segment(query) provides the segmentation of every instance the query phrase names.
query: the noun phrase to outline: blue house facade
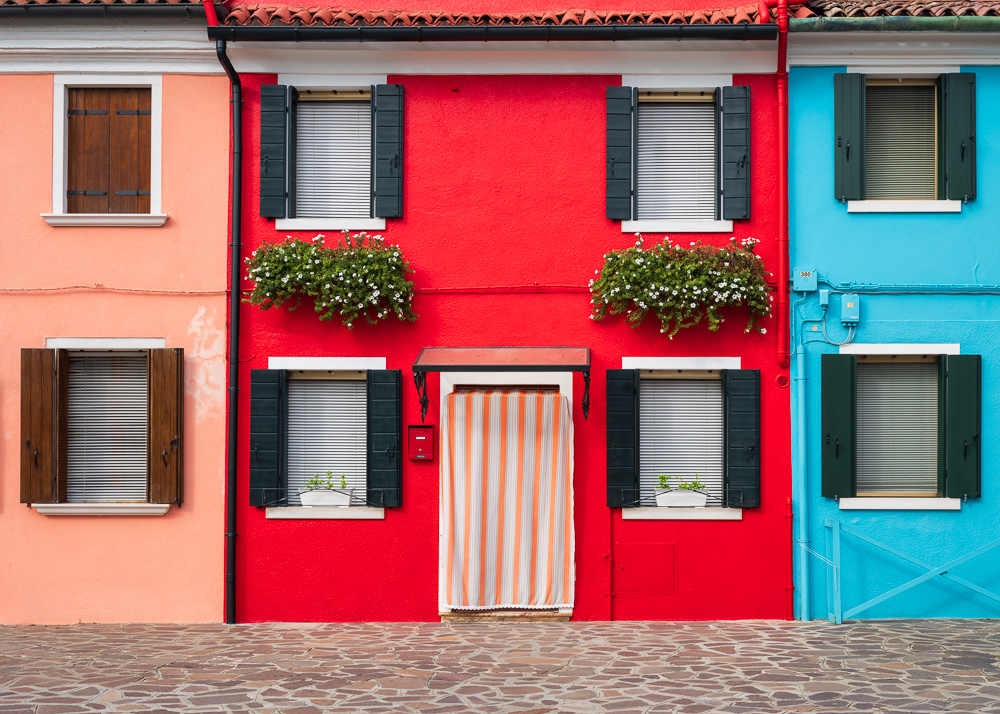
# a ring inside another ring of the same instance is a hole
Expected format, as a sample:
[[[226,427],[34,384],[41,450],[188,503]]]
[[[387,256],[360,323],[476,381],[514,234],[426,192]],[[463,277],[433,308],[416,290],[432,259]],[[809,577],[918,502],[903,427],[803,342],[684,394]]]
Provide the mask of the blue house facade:
[[[996,41],[996,32],[965,32],[959,17],[947,35],[913,17],[832,20],[821,15],[792,21],[789,50],[790,134],[790,226],[793,464],[796,529],[796,616],[802,619],[979,618],[1000,616],[1000,134],[1000,68],[984,49]]]

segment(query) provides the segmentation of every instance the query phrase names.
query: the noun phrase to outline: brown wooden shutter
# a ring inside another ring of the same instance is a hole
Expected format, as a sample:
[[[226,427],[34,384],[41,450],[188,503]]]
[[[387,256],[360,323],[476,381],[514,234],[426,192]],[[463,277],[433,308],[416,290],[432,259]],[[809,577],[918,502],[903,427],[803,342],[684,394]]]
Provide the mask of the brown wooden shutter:
[[[147,88],[75,88],[68,91],[68,127],[67,212],[72,213],[148,213],[150,209],[151,90]]]
[[[56,415],[55,364],[55,351],[48,349],[21,349],[21,436],[20,440],[21,460],[20,499],[21,503],[55,503],[57,495],[55,469]]]
[[[183,470],[183,440],[182,436],[184,383],[183,378],[183,348],[149,349],[149,502],[154,503],[181,503],[183,496],[182,482]]]

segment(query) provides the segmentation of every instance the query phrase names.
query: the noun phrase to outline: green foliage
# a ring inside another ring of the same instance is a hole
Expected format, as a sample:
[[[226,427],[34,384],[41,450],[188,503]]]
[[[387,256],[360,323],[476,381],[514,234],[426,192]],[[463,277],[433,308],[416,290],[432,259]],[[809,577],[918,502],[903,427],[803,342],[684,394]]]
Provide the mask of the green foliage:
[[[321,476],[317,473],[306,482],[306,488],[312,490],[337,490],[337,479],[332,475],[332,471],[328,470],[325,476]],[[339,478],[339,489],[347,489],[346,474],[342,474]]]
[[[771,301],[761,258],[752,251],[757,241],[748,237],[737,243],[735,237],[724,247],[709,246],[697,241],[686,248],[672,244],[668,237],[660,244],[644,249],[642,236],[638,234],[636,244],[629,248],[605,253],[603,269],[595,271],[599,277],[590,281],[592,309],[591,319],[601,320],[608,316],[625,313],[628,324],[636,328],[651,311],[660,320],[660,331],[672,339],[680,329],[693,326],[707,318],[709,330],[716,331],[724,320],[719,310],[726,307],[745,306],[750,314],[746,329],[765,333],[766,329],[758,326],[758,319],[770,315]]]
[[[682,490],[700,490],[705,488],[706,484],[698,480],[698,473],[693,480],[686,482],[677,477],[678,481],[676,487],[670,484],[672,477],[661,473],[658,478],[659,480],[659,488],[665,490],[679,489]]]
[[[321,320],[331,320],[338,313],[349,329],[360,316],[372,324],[393,314],[400,320],[414,321],[416,315],[412,312],[413,283],[407,279],[407,272],[413,272],[398,246],[387,246],[380,235],[371,236],[364,232],[351,236],[345,231],[336,246],[328,247],[322,234],[310,241],[288,238],[282,243],[265,243],[247,259],[247,277],[255,286],[246,301],[264,310],[285,305],[292,311],[300,304],[303,297],[311,297]]]

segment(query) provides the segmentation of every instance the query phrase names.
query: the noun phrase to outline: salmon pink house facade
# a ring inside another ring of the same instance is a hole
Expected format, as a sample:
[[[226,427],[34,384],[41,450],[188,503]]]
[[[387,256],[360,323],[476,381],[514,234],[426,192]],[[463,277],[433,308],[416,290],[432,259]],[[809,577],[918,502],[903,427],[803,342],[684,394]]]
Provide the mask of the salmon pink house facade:
[[[515,11],[497,2],[467,10],[440,4],[388,12],[348,11],[333,7],[227,6],[211,28],[242,104],[232,128],[242,155],[235,228],[243,303],[238,308],[237,398],[229,621],[435,621],[442,617],[493,617],[510,611],[577,620],[790,618],[789,379],[775,347],[784,331],[772,302],[782,281],[778,30],[765,5],[725,10],[603,7],[586,12],[546,6]]]

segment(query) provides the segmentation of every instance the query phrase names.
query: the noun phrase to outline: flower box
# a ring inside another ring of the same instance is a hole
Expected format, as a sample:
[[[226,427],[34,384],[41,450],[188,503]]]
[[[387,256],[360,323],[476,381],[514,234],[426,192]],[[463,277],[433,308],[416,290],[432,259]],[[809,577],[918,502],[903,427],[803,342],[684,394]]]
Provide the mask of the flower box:
[[[686,507],[705,508],[707,501],[707,494],[696,490],[672,489],[673,490],[659,491],[656,492],[656,503],[657,507]]]
[[[354,489],[335,490],[331,489],[299,489],[301,505],[306,507],[319,506],[332,506],[349,507],[351,501]]]

